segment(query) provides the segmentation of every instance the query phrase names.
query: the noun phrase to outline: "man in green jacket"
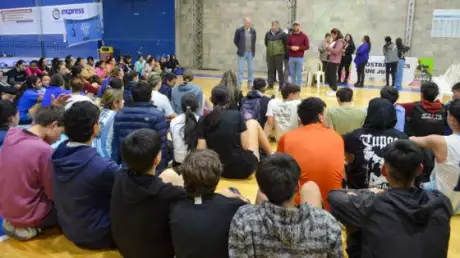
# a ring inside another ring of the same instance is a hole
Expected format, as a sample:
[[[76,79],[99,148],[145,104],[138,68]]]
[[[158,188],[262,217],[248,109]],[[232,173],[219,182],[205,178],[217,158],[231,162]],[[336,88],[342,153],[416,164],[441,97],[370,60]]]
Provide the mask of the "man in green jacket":
[[[277,70],[278,76],[279,81],[280,89],[284,86],[284,80],[283,65],[287,51],[286,46],[287,41],[287,37],[286,33],[281,30],[278,21],[273,21],[272,24],[271,30],[266,33],[265,38],[265,45],[267,48],[267,57],[268,79],[268,88],[272,90],[275,79],[275,74]]]

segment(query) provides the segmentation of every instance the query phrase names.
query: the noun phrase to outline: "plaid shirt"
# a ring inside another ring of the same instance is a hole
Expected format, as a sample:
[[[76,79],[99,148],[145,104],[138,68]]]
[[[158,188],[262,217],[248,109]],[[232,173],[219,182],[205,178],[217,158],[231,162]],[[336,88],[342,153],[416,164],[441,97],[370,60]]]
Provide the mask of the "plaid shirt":
[[[289,209],[266,202],[261,205],[246,205],[240,208],[235,215],[232,221],[229,234],[229,257],[247,258],[252,257],[268,258],[281,257],[340,258],[344,257],[341,235],[341,230],[338,223],[332,215],[321,209],[312,207],[307,204],[303,204],[294,209]]]

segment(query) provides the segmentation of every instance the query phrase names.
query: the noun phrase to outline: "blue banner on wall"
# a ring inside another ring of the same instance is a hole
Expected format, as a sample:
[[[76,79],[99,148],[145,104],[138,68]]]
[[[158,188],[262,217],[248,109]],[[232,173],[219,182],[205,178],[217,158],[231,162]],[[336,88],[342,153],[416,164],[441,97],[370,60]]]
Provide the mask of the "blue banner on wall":
[[[81,20],[76,20],[66,19],[64,20],[65,24],[66,32],[66,40],[69,47],[79,45],[88,42],[102,40],[103,31],[102,26],[101,20],[99,15],[90,18]]]

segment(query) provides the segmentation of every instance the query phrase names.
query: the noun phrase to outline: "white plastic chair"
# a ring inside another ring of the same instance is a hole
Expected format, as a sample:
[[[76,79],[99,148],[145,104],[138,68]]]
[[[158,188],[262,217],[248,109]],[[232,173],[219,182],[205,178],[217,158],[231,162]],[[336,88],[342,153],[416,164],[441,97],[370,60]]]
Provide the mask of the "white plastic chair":
[[[443,75],[435,77],[432,78],[432,81],[438,85],[440,94],[439,92],[438,98],[442,101],[443,101],[445,96],[449,96],[450,97],[453,95],[451,89],[452,85],[458,82],[460,82],[460,64],[453,64],[455,65],[451,65]]]
[[[322,63],[320,60],[316,59],[308,59],[304,62],[303,75],[304,79],[307,83],[307,87],[312,85],[313,77],[314,73],[316,75],[317,85],[316,83],[317,91],[319,91],[320,87],[320,86],[325,84],[325,75],[323,71]]]

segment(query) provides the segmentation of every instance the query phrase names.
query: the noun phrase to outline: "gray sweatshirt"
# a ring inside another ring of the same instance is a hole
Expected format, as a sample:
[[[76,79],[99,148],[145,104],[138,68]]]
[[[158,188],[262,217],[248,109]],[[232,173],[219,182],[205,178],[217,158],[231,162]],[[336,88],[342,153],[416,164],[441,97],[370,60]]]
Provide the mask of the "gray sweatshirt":
[[[399,62],[398,54],[398,50],[396,44],[395,45],[392,41],[390,44],[385,44],[382,49],[384,57],[384,62],[387,63]]]

